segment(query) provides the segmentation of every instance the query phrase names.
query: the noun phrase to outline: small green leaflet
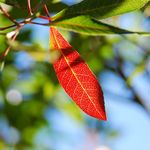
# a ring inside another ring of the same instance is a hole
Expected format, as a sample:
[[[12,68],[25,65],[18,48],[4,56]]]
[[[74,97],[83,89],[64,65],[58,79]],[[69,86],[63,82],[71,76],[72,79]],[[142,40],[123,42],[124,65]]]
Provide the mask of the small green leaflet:
[[[149,0],[83,0],[83,1],[77,4],[71,6],[65,9],[64,9],[53,17],[52,19],[55,20],[61,20],[74,17],[81,15],[89,15],[97,18],[102,19],[118,15],[132,11],[142,8]]]
[[[50,25],[58,27],[72,31],[84,34],[91,35],[98,35],[115,34],[135,34],[150,35],[150,33],[140,32],[134,32],[126,30],[110,25],[103,23],[95,19],[90,17],[91,16],[78,16],[73,18],[67,19],[60,21],[56,22],[58,21],[51,22],[53,23]]]

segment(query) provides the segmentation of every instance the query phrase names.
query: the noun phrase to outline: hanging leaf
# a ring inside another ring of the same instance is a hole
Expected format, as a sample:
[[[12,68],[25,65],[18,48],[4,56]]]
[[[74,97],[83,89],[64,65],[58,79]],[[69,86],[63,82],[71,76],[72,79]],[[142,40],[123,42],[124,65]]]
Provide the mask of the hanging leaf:
[[[65,9],[64,9],[53,17],[53,20],[62,20],[68,18],[70,18],[81,15],[89,15],[97,18],[102,19],[118,15],[132,11],[142,8],[149,0],[83,0],[83,1],[77,4],[71,6]]]
[[[100,86],[96,78],[82,58],[81,58],[79,54],[63,37],[54,27],[51,27],[51,37],[50,44],[51,48],[59,51],[60,52],[60,56],[58,60],[54,63],[54,68],[60,83],[65,90],[66,92],[82,110],[91,116],[102,120],[106,120],[106,116],[104,107],[104,103],[103,94]]]
[[[56,26],[61,28],[76,32],[89,35],[98,35],[115,34],[135,34],[150,35],[150,33],[142,32],[134,32],[123,29],[110,25],[106,24],[95,19],[90,17],[91,16],[80,16],[72,18],[68,19],[64,19],[66,20],[52,22],[51,26]]]

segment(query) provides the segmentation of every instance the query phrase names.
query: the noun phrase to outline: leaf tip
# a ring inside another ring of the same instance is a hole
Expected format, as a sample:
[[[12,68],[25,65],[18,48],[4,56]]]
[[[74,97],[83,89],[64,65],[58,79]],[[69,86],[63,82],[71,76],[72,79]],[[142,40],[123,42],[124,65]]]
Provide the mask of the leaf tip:
[[[103,115],[104,116],[100,118],[102,119],[100,120],[107,121],[107,117],[105,112]]]
[[[104,110],[102,113],[101,111],[101,115],[95,116],[92,117],[99,119],[97,120],[107,121],[107,116]]]

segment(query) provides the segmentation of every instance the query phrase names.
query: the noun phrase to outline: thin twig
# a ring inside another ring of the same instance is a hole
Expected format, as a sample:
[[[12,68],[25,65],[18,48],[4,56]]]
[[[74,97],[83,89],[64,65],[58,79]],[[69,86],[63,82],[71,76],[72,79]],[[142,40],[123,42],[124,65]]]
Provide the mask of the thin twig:
[[[10,16],[8,12],[7,14],[7,12],[0,4],[0,9],[7,18],[17,26],[19,26],[19,23]]]
[[[4,58],[6,57],[10,50],[11,46],[9,46],[5,49],[6,50],[2,52],[0,56],[0,61]],[[11,40],[14,41],[16,38],[18,34],[19,33],[16,33]]]
[[[38,17],[45,20],[50,20],[49,17],[41,15],[39,16]]]
[[[43,4],[44,8],[45,11],[47,16],[50,17],[48,9],[46,4],[44,2],[44,6]]]
[[[17,26],[16,25],[15,23],[14,25],[12,25],[5,27],[0,28],[0,31],[6,30]]]
[[[0,29],[1,31],[4,30],[14,27],[18,26],[18,28],[14,31],[12,32],[16,33],[10,38],[13,42],[14,41],[19,33],[19,30],[26,24],[34,24],[46,26],[50,25],[51,20],[48,9],[46,5],[43,0],[42,0],[44,8],[45,11],[48,19],[46,20],[49,20],[49,23],[45,24],[44,23],[32,22],[33,19],[36,19],[34,18],[30,18],[24,20],[24,21],[17,23],[19,22],[17,22],[13,19],[11,17],[0,5],[0,10],[2,10],[2,11],[7,18],[8,18],[14,23],[16,24],[7,27],[1,28]],[[0,61],[4,58],[6,57],[10,50],[11,46],[9,46],[4,50],[6,51],[3,51],[0,55]],[[32,11],[31,9],[30,0],[26,1],[28,2],[28,7],[30,15],[31,15]]]
[[[33,21],[29,24],[34,24],[44,26],[49,26],[51,24],[47,23],[43,23],[33,22]]]
[[[134,101],[142,106],[149,115],[150,115],[150,111],[144,102],[138,94],[134,88],[133,86],[132,88],[132,85],[126,83],[127,87],[130,89],[134,96]],[[121,57],[120,58],[119,54],[117,54],[116,59],[118,63],[116,70],[125,82],[126,80],[127,82],[127,78],[124,73],[122,69],[122,65],[123,61]]]
[[[27,4],[29,15],[32,16],[33,15],[31,5],[31,1],[29,0],[27,0]]]
[[[4,58],[6,57],[9,52],[11,48],[11,46],[8,46],[0,55],[0,61]],[[24,26],[23,25],[19,27],[14,31],[16,33],[10,38],[13,42],[14,41],[19,33],[20,29]]]
[[[46,4],[45,4],[44,0],[42,0],[44,9],[48,18],[49,18],[49,22],[52,22],[50,15],[49,16],[49,11]]]

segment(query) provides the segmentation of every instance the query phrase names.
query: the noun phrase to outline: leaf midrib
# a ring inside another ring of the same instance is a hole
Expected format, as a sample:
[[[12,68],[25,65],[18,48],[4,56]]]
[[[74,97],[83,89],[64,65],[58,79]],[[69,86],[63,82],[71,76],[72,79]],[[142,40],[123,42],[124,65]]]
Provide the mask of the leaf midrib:
[[[65,57],[65,55],[63,54],[61,47],[57,41],[54,33],[53,33],[54,39],[56,41],[57,46],[60,48],[62,56],[63,56],[72,73],[72,72],[78,83],[80,84],[81,88],[82,88],[95,108],[99,115],[100,114],[101,117],[103,118],[103,117],[101,113],[99,113],[98,109],[97,109],[96,105],[93,103],[93,101],[92,101],[91,97],[88,95],[87,91],[85,89],[82,85],[79,79],[77,78],[76,74],[73,69],[71,67],[66,57]],[[53,31],[52,31],[53,32]]]
[[[77,26],[83,28],[93,29],[97,30],[102,29],[100,30],[107,29],[109,28],[103,28],[95,27],[97,28],[88,26],[83,26],[79,24],[73,23],[59,22],[57,23],[53,23],[52,26],[54,24],[55,25],[59,24],[58,25],[60,24],[65,25]]]

